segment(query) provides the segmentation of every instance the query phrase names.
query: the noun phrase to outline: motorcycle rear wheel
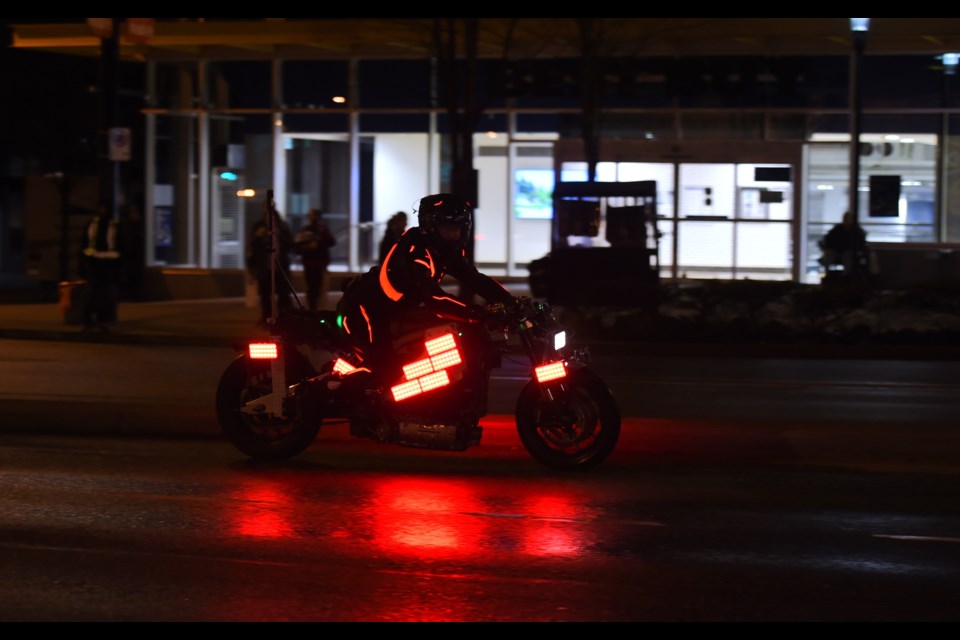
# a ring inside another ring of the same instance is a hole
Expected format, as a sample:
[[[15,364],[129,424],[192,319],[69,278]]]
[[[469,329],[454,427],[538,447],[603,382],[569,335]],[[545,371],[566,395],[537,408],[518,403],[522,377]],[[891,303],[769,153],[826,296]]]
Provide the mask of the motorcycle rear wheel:
[[[240,451],[253,459],[266,461],[289,459],[301,453],[313,443],[320,429],[320,422],[307,423],[294,414],[279,418],[267,414],[260,416],[243,413],[240,409],[246,402],[268,394],[272,391],[272,378],[268,366],[263,372],[249,375],[246,356],[242,355],[234,360],[223,373],[219,382],[216,395],[216,411],[221,430],[230,442]],[[294,359],[287,362],[286,373],[288,382],[299,379],[308,375],[305,364]]]
[[[530,380],[524,388],[517,402],[516,419],[518,434],[525,448],[535,460],[550,469],[564,471],[590,470],[603,462],[613,451],[619,439],[621,422],[619,406],[609,389],[599,376],[585,368],[573,372],[564,383],[564,389],[555,392],[553,401],[543,394],[537,380]]]

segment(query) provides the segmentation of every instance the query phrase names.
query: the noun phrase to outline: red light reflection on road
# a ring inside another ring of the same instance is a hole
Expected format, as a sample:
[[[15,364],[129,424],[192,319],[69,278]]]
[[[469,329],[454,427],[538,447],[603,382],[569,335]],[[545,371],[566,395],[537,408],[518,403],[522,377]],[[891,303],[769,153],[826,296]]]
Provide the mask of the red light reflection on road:
[[[242,487],[237,497],[237,512],[231,516],[235,519],[237,533],[242,535],[261,538],[275,538],[292,537],[294,532],[289,519],[285,514],[292,506],[290,497],[279,488],[264,484]]]
[[[575,505],[567,496],[535,496],[526,501],[524,512],[530,515],[523,530],[523,549],[525,553],[534,556],[578,555],[583,549],[580,526],[572,527],[571,524],[588,518],[587,510],[581,505]]]
[[[487,524],[476,517],[466,517],[462,514],[476,512],[480,506],[475,493],[466,483],[452,481],[421,479],[396,479],[377,484],[372,497],[372,516],[374,520],[374,539],[377,545],[387,550],[421,557],[472,553]]]
[[[422,560],[476,557],[493,553],[519,554],[531,557],[574,557],[583,554],[593,536],[584,534],[583,528],[593,522],[596,514],[573,493],[537,493],[533,486],[505,501],[502,488],[490,492],[490,487],[475,480],[456,480],[415,477],[398,477],[358,483],[349,504],[331,503],[316,513],[322,519],[316,523],[299,508],[293,494],[284,485],[261,481],[240,486],[231,507],[228,526],[238,535],[263,539],[297,538],[301,530],[326,529],[326,541],[350,545],[367,539],[381,552],[394,556]],[[333,511],[338,516],[327,523]]]
[[[455,555],[463,557],[485,553],[493,549],[519,551],[527,555],[539,557],[580,554],[583,550],[581,523],[592,519],[588,509],[571,498],[559,495],[538,496],[522,501],[508,513],[491,510],[478,490],[471,483],[440,480],[405,479],[389,481],[378,485],[373,498],[374,540],[381,550],[424,558]]]

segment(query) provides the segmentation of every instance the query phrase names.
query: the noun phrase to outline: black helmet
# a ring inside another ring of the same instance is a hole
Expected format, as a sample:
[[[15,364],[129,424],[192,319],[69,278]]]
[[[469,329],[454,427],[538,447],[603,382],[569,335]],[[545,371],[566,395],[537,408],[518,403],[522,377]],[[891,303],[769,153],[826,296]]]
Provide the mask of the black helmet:
[[[419,226],[431,235],[440,239],[440,227],[446,225],[457,225],[461,230],[459,244],[465,247],[472,232],[473,222],[473,207],[467,200],[449,193],[440,193],[421,198],[418,211]]]

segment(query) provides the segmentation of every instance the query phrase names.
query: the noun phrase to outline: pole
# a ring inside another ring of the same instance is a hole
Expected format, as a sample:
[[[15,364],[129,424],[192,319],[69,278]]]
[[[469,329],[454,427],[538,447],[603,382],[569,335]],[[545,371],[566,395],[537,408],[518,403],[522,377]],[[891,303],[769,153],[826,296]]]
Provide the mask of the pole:
[[[270,334],[275,342],[280,343],[279,314],[279,301],[277,288],[278,262],[280,248],[279,227],[279,216],[276,210],[274,198],[274,190],[270,189],[267,193],[268,230],[271,238],[270,262],[271,294],[271,317],[267,320],[269,327]],[[285,369],[285,355],[282,343],[278,345],[278,357],[271,361],[272,394],[269,401],[270,411],[273,415],[282,417],[284,413],[283,401],[286,394]]]
[[[111,35],[101,38],[100,85],[101,92],[100,115],[100,136],[103,161],[101,166],[100,177],[102,183],[100,187],[101,198],[114,220],[119,220],[119,162],[110,158],[110,130],[118,125],[118,90],[117,86],[120,30],[122,18],[113,18]]]
[[[274,197],[274,192],[271,188],[267,193],[268,231],[271,237],[270,264],[271,298],[271,318],[267,321],[271,326],[271,332],[276,328],[278,317],[279,319],[279,303],[277,287],[277,272],[278,266],[277,262],[280,254],[279,227],[277,218],[278,216],[275,206]]]
[[[859,223],[860,141],[862,130],[861,118],[862,112],[862,82],[860,70],[866,41],[866,32],[854,31],[852,35],[854,49],[851,57],[850,70],[850,149],[849,201],[848,209],[854,221]]]

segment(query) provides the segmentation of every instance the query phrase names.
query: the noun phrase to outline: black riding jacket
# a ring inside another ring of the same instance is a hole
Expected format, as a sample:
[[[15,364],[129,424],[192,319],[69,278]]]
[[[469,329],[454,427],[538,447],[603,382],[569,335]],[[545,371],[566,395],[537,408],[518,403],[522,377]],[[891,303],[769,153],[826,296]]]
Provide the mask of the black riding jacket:
[[[481,273],[466,258],[462,249],[448,247],[419,227],[412,227],[404,233],[389,252],[382,265],[375,267],[349,284],[345,289],[338,308],[345,330],[355,342],[373,343],[385,324],[406,312],[422,307],[441,317],[462,321],[477,321],[481,307],[460,300],[443,289],[439,284],[448,274],[489,302],[513,305],[514,299],[510,292],[495,280]]]

